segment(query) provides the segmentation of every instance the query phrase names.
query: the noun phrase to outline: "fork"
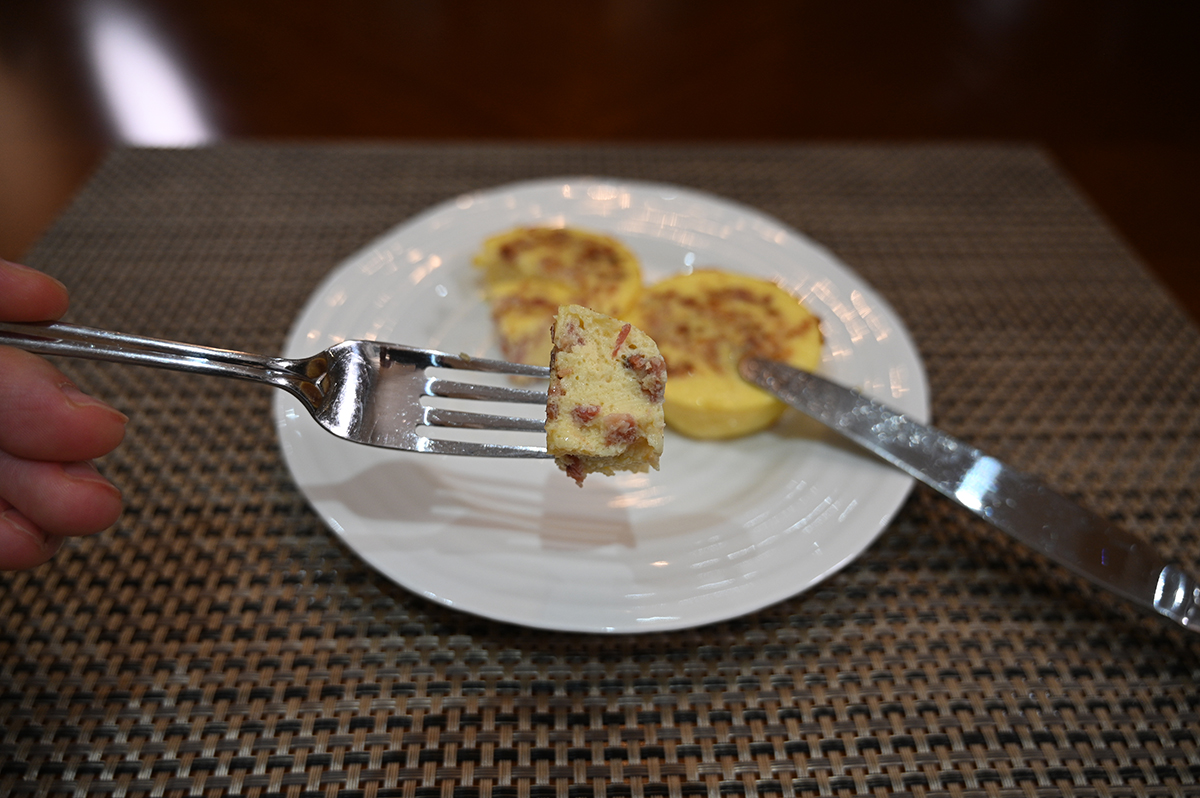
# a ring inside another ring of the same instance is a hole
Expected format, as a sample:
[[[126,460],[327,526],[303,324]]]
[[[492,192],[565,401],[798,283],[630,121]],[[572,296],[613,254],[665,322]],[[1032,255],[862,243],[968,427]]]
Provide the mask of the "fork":
[[[421,428],[455,428],[525,432],[544,431],[544,419],[509,416],[439,407],[422,402],[422,396],[492,402],[546,404],[545,389],[483,384],[446,379],[426,372],[431,368],[485,372],[523,377],[549,378],[548,368],[364,340],[346,340],[307,358],[287,359],[208,347],[62,323],[25,324],[0,322],[0,343],[38,353],[136,364],[186,372],[261,382],[281,388],[295,396],[322,427],[340,438],[371,446],[426,453],[493,457],[548,458],[545,446],[519,445],[440,439],[422,435]]]

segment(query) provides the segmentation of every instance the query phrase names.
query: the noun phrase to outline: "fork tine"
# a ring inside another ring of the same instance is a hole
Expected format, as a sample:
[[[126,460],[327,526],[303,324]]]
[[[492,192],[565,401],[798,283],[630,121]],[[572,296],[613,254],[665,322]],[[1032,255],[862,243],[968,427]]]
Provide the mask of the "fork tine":
[[[550,374],[548,366],[536,366],[484,358],[477,358],[466,355],[454,355],[427,349],[431,366],[476,371],[507,374],[518,376],[541,378],[549,378]]]
[[[544,432],[544,420],[540,418],[507,417],[484,413],[470,412],[431,407],[424,407],[422,423],[427,426],[478,429],[487,429],[509,431]]]
[[[493,444],[437,439],[421,437],[417,441],[416,450],[424,453],[492,457],[544,459],[550,457],[545,447]]]
[[[436,377],[429,377],[425,383],[425,395],[449,398],[518,403],[545,404],[547,397],[546,390],[493,385],[485,385],[441,379]]]
[[[534,404],[545,408],[548,390],[497,384],[487,384],[444,378],[429,370],[441,368],[545,379],[549,377],[548,367],[532,366],[393,344],[375,344],[381,366],[372,389],[377,410],[386,399],[405,412],[388,416],[390,425],[404,426],[406,434],[400,446],[389,440],[382,445],[424,453],[509,458],[550,458],[545,445],[543,417],[510,417],[492,413],[427,404],[419,400],[420,396],[459,400]],[[419,431],[420,426],[430,429],[468,429],[542,433],[541,445],[523,445],[518,437],[513,444],[504,443],[502,438],[493,443],[429,437]],[[389,365],[401,365],[391,375]]]

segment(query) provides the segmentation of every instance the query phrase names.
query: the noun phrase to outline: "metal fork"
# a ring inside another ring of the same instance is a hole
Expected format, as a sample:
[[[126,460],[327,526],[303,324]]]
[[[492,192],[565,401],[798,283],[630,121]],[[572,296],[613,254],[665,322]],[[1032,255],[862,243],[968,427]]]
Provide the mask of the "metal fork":
[[[26,324],[0,322],[0,343],[39,354],[58,355],[136,364],[192,373],[256,381],[282,388],[298,398],[319,424],[334,435],[356,443],[415,452],[494,457],[549,458],[544,445],[518,445],[439,439],[422,434],[421,428],[455,428],[528,432],[544,431],[544,419],[506,416],[434,406],[423,402],[422,396],[495,402],[545,404],[547,390],[503,385],[487,385],[445,379],[426,372],[430,367],[548,379],[548,368],[362,340],[344,341],[308,358],[287,359],[188,344],[62,323]]]

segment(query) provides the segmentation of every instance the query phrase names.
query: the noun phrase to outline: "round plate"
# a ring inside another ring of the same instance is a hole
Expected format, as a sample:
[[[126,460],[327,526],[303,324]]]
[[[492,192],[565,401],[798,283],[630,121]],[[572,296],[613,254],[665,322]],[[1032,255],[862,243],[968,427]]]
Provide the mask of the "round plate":
[[[840,569],[868,546],[888,523],[911,489],[912,479],[843,443],[791,410],[769,431],[731,442],[701,442],[668,433],[659,472],[590,477],[581,489],[550,461],[465,458],[390,451],[348,443],[322,430],[290,395],[277,393],[276,416],[284,456],[298,486],[327,525],[376,570],[425,598],[465,611],[527,626],[568,631],[619,633],[671,630],[722,620],[755,610],[803,591]],[[576,178],[515,184],[459,197],[411,219],[344,262],[315,292],[290,332],[285,357],[307,356],[343,339],[366,338],[489,357],[500,357],[471,258],[485,237],[519,225],[575,226],[613,234],[639,255],[647,282],[705,265],[770,278],[798,296],[821,318],[826,343],[820,372],[924,421],[928,415],[927,385],[919,355],[897,315],[862,279],[800,233],[750,208],[675,186]]]

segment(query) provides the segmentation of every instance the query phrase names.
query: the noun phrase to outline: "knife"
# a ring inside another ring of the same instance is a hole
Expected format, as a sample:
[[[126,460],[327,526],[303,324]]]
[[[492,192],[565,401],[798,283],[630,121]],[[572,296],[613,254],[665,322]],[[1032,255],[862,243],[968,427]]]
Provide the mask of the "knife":
[[[952,499],[1032,549],[1098,585],[1192,630],[1200,631],[1200,586],[1177,566],[1166,562],[1149,544],[1052,490],[1043,481],[1009,466],[938,429],[917,422],[850,389],[813,374],[767,359],[748,357],[739,362],[742,377]]]

